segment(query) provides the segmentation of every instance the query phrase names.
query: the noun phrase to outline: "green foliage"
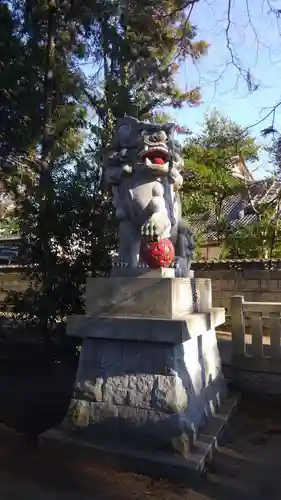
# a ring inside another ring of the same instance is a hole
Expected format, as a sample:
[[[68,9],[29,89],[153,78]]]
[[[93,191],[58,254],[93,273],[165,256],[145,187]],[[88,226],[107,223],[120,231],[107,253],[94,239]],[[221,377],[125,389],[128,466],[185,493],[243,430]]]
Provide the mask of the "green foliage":
[[[73,29],[76,21],[67,10],[67,4],[55,6],[53,0],[27,1],[20,0],[1,5],[0,12],[4,28],[0,35],[0,50],[4,64],[0,74],[0,87],[5,91],[0,93],[0,103],[1,115],[0,136],[2,176],[5,188],[11,192],[16,203],[16,214],[21,234],[26,236],[29,251],[25,255],[24,263],[32,263],[33,269],[31,280],[41,284],[35,290],[31,288],[20,301],[13,301],[16,311],[24,310],[26,306],[31,319],[40,322],[44,336],[49,324],[56,315],[63,315],[67,307],[78,307],[81,302],[81,258],[71,262],[65,257],[60,257],[55,246],[56,236],[64,234],[63,224],[69,222],[59,215],[59,207],[63,206],[67,212],[66,200],[58,199],[62,178],[56,179],[56,169],[63,168],[70,161],[74,151],[78,152],[82,145],[83,136],[82,131],[86,125],[86,111],[81,100],[84,77],[77,64],[77,42],[80,35],[79,29]],[[72,196],[72,203],[77,203],[77,198],[73,186],[64,184],[64,188],[69,189],[67,196]],[[73,225],[66,234],[71,242]]]
[[[96,168],[91,166],[91,154],[83,153],[69,163],[70,159],[58,161],[53,170],[53,188],[54,192],[53,203],[50,209],[49,218],[45,220],[45,230],[48,237],[49,251],[42,258],[42,249],[38,224],[41,190],[37,186],[27,192],[22,193],[17,209],[21,225],[21,234],[25,237],[26,247],[22,263],[29,266],[28,277],[30,284],[28,291],[20,296],[9,296],[6,302],[7,306],[13,306],[13,312],[22,317],[39,330],[48,342],[49,336],[48,330],[52,330],[56,320],[63,321],[66,315],[72,312],[82,313],[84,305],[83,298],[86,279],[88,275],[104,275],[108,270],[109,265],[108,258],[115,245],[115,223],[111,208],[105,200],[100,187],[100,171]],[[46,268],[48,271],[46,276],[41,277]]]
[[[19,219],[15,216],[13,200],[3,190],[2,193],[0,187],[0,236],[6,236],[11,235],[18,234],[19,228]]]
[[[151,118],[157,109],[162,111],[167,105],[178,109],[184,104],[197,105],[200,101],[200,92],[198,88],[187,91],[181,91],[176,82],[180,62],[189,58],[193,60],[198,59],[206,53],[208,47],[206,42],[195,40],[197,35],[195,27],[189,22],[185,2],[177,0],[161,0],[160,4],[147,0],[140,3],[135,0],[109,5],[106,0],[99,4],[99,10],[105,13],[101,16],[97,16],[94,27],[95,37],[95,48],[99,56],[101,69],[94,78],[90,79],[87,95],[99,122],[103,129],[102,144],[106,144],[110,137],[115,119],[125,114],[144,119]]]
[[[242,127],[220,113],[216,109],[206,116],[202,131],[198,138],[197,142],[203,147],[219,153],[219,157],[226,162],[229,167],[233,159],[237,156],[245,161],[256,161],[258,158],[259,146],[254,138],[250,136],[249,132],[244,130]]]
[[[263,137],[267,137],[271,136],[272,140],[270,145],[265,148],[270,157],[270,161],[273,166],[274,177],[280,180],[281,174],[281,137],[279,132],[272,126],[263,129],[261,133]]]
[[[190,24],[188,8],[183,0],[162,0],[156,4],[150,0],[122,2],[112,2],[107,0],[72,2],[56,2],[52,0],[12,0],[0,4],[1,31],[0,36],[0,107],[1,111],[0,142],[1,173],[5,188],[12,193],[16,204],[16,219],[27,244],[23,263],[34,265],[29,278],[32,285],[22,297],[12,298],[13,309],[40,327],[43,335],[48,339],[48,330],[57,318],[63,318],[71,312],[80,312],[83,307],[83,287],[88,273],[94,276],[106,272],[108,265],[108,257],[115,244],[116,222],[107,195],[102,188],[100,165],[103,148],[110,140],[116,118],[129,114],[143,118],[163,119],[167,105],[178,109],[185,103],[196,106],[200,101],[199,88],[181,91],[176,82],[180,62],[197,60],[207,52],[207,44],[197,39],[196,28]],[[92,65],[95,75],[89,78],[83,71],[85,63]]]
[[[278,197],[272,205],[265,204],[258,207],[256,215],[257,219],[255,222],[244,227],[234,230],[230,229],[226,230],[222,253],[223,258],[238,259],[269,259],[281,257],[281,238],[280,213],[280,200]]]
[[[0,102],[1,116],[0,133],[1,157],[5,158],[10,152],[17,153],[36,151],[41,140],[44,121],[44,109],[46,97],[46,88],[42,84],[42,80],[46,66],[46,43],[48,24],[48,2],[44,0],[37,2],[17,2],[1,3],[0,8],[1,31],[0,40],[0,58],[1,62],[0,85]],[[56,19],[56,28],[62,36],[56,40],[56,49],[52,69],[52,81],[51,96],[52,116],[49,123],[50,133],[50,142],[49,147],[60,151],[73,147],[73,141],[68,136],[77,134],[83,124],[85,111],[78,104],[77,99],[81,93],[82,73],[74,64],[74,55],[71,49],[70,42],[65,43],[63,34],[69,31],[64,19],[57,14]],[[74,39],[72,45],[73,48],[76,40]]]
[[[0,10],[1,33],[0,38],[0,65],[1,69],[0,74],[0,107],[1,111],[0,132],[0,153],[2,158],[7,156],[11,152],[18,151],[26,147],[31,147],[34,143],[33,137],[38,126],[38,120],[35,116],[31,116],[33,108],[30,101],[30,96],[33,90],[33,84],[31,76],[31,69],[30,65],[26,65],[26,56],[24,50],[24,45],[18,32],[19,28],[19,22],[13,15],[7,3],[0,3]]]
[[[194,253],[194,260],[201,260],[202,256],[202,251],[201,249],[204,242],[204,236],[202,233],[198,232],[196,234],[196,245]]]
[[[1,218],[0,221],[0,237],[12,235],[17,235],[19,232],[19,228],[20,226],[18,218],[15,217],[11,215],[8,215],[4,217],[6,218]]]
[[[225,221],[222,213],[223,203],[229,196],[245,192],[244,182],[233,176],[232,169],[233,165],[242,159],[252,161],[257,158],[259,148],[254,139],[241,130],[243,129],[215,111],[206,117],[201,134],[189,136],[184,146],[184,157],[186,170],[189,174],[183,188],[185,217],[192,223],[199,220],[203,222],[208,220],[211,214],[214,216],[215,222],[213,229],[217,236],[219,245],[225,233]]]

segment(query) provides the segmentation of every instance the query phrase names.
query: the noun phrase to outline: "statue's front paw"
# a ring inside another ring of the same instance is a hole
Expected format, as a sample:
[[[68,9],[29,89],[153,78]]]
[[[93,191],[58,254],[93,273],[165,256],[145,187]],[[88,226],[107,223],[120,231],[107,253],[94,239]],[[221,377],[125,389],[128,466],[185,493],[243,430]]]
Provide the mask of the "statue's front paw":
[[[132,166],[128,165],[124,165],[123,167],[123,171],[125,175],[131,175],[133,171],[133,170]]]
[[[167,226],[166,219],[160,212],[153,214],[147,222],[145,222],[141,229],[141,236],[146,239],[154,240],[159,238],[164,232]]]

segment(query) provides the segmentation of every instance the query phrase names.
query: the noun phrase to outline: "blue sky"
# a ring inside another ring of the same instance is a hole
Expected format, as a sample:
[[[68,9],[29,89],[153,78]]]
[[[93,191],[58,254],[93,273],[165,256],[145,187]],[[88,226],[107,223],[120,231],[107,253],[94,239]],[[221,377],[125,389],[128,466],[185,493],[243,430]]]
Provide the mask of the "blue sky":
[[[238,70],[231,65],[226,68],[230,58],[226,42],[225,28],[227,24],[227,8],[228,0],[200,0],[193,12],[191,20],[198,28],[198,38],[206,40],[210,43],[209,54],[195,67],[190,60],[181,67],[179,82],[183,89],[191,88],[200,84],[202,90],[203,100],[202,105],[194,109],[188,107],[171,113],[180,125],[185,125],[194,130],[199,130],[205,113],[215,107],[230,118],[245,127],[256,123],[267,114],[271,106],[275,105],[281,97],[281,35],[281,18],[279,27],[275,16],[269,14],[269,7],[266,0],[248,0],[248,11],[247,0],[232,0],[231,24],[230,35],[235,52],[245,70],[250,69],[260,87],[250,96],[246,85],[242,78],[238,79]],[[263,177],[270,167],[267,155],[262,153],[258,164],[251,167],[255,169],[255,177]],[[261,129],[271,124],[271,117],[251,129],[252,134],[262,142],[260,135]],[[275,126],[281,128],[281,108],[276,112]],[[281,8],[281,0],[271,0],[272,7]],[[223,71],[223,76],[217,79]]]

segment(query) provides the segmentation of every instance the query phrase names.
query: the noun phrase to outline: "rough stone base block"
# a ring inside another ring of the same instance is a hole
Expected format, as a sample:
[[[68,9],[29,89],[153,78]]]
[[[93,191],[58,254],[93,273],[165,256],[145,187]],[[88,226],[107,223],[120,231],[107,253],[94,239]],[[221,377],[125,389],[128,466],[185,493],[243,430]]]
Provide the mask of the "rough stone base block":
[[[57,441],[75,450],[75,454],[80,467],[82,463],[89,467],[96,460],[100,463],[104,462],[120,469],[135,472],[157,478],[161,478],[165,477],[178,480],[191,484],[199,479],[212,457],[214,449],[219,445],[229,427],[228,424],[230,419],[235,412],[237,407],[237,401],[234,395],[225,400],[216,414],[209,418],[207,423],[202,429],[194,446],[194,449],[185,456],[154,450],[154,452],[135,449],[126,441],[115,443],[110,440],[103,440],[101,444],[96,444],[91,441],[86,441],[75,434],[67,434],[61,430],[50,430],[43,434],[41,438],[52,442]]]
[[[192,447],[200,429],[219,407],[221,400],[226,394],[226,385],[221,369],[221,363],[218,350],[215,330],[211,329],[180,344],[172,344],[104,339],[85,339],[80,357],[73,398],[68,414],[61,427],[67,432],[74,433],[88,442],[99,443],[105,439],[117,443],[126,443],[134,449],[161,451],[179,454],[185,458]]]

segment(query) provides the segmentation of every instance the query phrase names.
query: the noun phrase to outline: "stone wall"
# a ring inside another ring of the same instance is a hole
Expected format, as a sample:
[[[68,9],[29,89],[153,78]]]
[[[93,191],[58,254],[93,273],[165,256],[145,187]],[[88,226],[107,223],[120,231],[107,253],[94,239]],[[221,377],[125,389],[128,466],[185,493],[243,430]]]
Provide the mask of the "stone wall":
[[[281,302],[281,270],[239,270],[234,268],[227,270],[195,270],[195,278],[211,278],[212,282],[213,302],[213,306],[225,307],[227,316],[229,316],[230,301],[231,295],[243,295],[246,301],[271,302]],[[231,323],[228,317],[227,326]]]
[[[22,293],[27,289],[28,285],[28,281],[24,276],[19,273],[19,266],[8,266],[4,265],[0,267],[0,312],[4,308],[7,297],[9,293],[13,292]]]
[[[212,282],[213,302],[213,306],[224,307],[229,315],[230,298],[232,295],[239,294],[244,295],[246,301],[281,302],[281,270],[272,270],[238,269],[233,268],[229,269],[195,269],[195,278],[211,278]],[[17,266],[0,266],[0,303],[3,303],[8,292],[22,292],[27,288],[28,282],[19,274]]]

